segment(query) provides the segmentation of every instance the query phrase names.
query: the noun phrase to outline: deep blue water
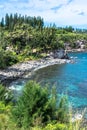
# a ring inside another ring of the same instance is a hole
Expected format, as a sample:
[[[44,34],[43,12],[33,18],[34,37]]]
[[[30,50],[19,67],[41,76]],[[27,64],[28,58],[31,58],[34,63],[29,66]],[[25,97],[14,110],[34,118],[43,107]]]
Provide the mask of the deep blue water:
[[[82,108],[87,107],[87,52],[80,53],[80,52],[78,53],[69,53],[70,57],[73,57],[75,61],[75,63],[70,63],[58,65],[55,65],[44,68],[38,70],[33,74],[31,78],[39,82],[43,85],[46,83],[48,83],[50,87],[54,85],[56,86],[58,93],[63,94],[61,93],[66,93],[68,96],[69,100],[71,103],[73,107],[78,108]],[[20,89],[25,83],[26,82],[20,81],[16,82],[12,84],[14,85]]]

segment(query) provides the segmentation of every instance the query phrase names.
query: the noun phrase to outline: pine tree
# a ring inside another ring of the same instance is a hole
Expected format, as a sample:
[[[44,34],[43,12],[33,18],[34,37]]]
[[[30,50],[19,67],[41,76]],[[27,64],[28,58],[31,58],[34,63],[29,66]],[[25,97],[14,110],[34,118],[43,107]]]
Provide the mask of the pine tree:
[[[12,31],[14,27],[13,15],[11,14],[10,13],[9,21],[10,25],[9,26],[9,30]]]
[[[2,18],[0,25],[2,27],[4,27],[4,18]]]
[[[18,21],[18,14],[16,14],[18,13],[14,14],[14,26]]]
[[[5,24],[7,29],[9,29],[9,23],[10,25],[9,20],[9,16],[10,15],[6,14],[5,19]]]

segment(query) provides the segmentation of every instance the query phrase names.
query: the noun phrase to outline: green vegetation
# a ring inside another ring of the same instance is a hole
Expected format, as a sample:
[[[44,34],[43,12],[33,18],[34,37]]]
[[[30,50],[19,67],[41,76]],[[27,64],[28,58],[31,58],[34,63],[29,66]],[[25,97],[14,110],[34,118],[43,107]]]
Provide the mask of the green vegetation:
[[[79,48],[78,41],[82,42],[86,45],[84,46],[87,47],[87,30],[74,29],[71,26],[63,28],[59,28],[54,25],[49,27],[45,27],[43,19],[40,17],[34,17],[24,16],[18,15],[17,13],[13,15],[12,14],[8,15],[7,13],[4,19],[3,17],[0,23],[0,69],[3,69],[16,63],[19,62],[26,60],[30,60],[37,59],[43,57],[47,53],[56,49],[62,49],[60,48],[66,49],[67,47],[66,46],[71,49]],[[56,93],[56,89],[51,89],[47,86],[42,87],[38,84],[35,82],[31,81],[26,84],[20,96],[17,101],[14,101],[13,96],[11,91],[4,87],[5,86],[0,85],[0,130],[54,130],[86,130],[87,128],[80,127],[83,126],[81,121],[71,122],[71,112],[69,111],[68,100],[66,96],[59,97],[57,91]]]
[[[32,81],[30,82],[28,82],[24,88],[24,89],[21,96],[19,98],[15,107],[12,112],[14,118],[18,126],[21,127],[29,128],[31,126],[43,126],[48,123],[52,121],[58,121],[62,122],[60,123],[69,121],[66,119],[69,118],[67,105],[69,105],[66,102],[66,98],[62,97],[60,100],[58,105],[57,102],[58,99],[56,91],[54,89],[50,90],[49,89],[48,87],[44,87],[44,88]],[[66,111],[67,109],[67,113]]]
[[[29,81],[25,86],[22,92],[22,93],[16,102],[14,103],[12,96],[11,91],[10,91],[6,88],[4,86],[0,85],[0,122],[0,130],[13,130],[11,129],[18,130],[86,130],[85,126],[84,128],[81,127],[82,123],[80,119],[80,121],[73,122],[73,123],[70,121],[71,117],[68,107],[68,101],[66,97],[67,96],[64,96],[60,98],[58,98],[58,94],[54,88],[50,90],[48,86],[42,87],[40,85],[33,81]],[[10,94],[8,93],[10,92]],[[10,95],[10,97],[8,96]]]
[[[18,62],[18,58],[17,58],[16,54],[10,51],[6,51],[6,52],[3,50],[1,50],[0,53],[0,69],[2,69],[8,66],[10,66]]]
[[[77,42],[78,40],[81,41],[85,42],[85,47],[87,47],[87,30],[83,30],[77,29],[76,30],[70,26],[69,27],[61,28],[56,27],[55,25],[47,27],[44,26],[44,22],[42,18],[40,17],[20,16],[22,15],[14,14],[15,15],[10,14],[9,16],[7,13],[4,19],[3,17],[0,23],[0,69],[2,69],[14,64],[18,62],[26,60],[30,60],[40,58],[42,57],[42,53],[46,53],[50,51],[52,51],[56,49],[62,49],[60,48],[66,49],[66,45],[67,46],[72,49],[73,48],[78,48]]]

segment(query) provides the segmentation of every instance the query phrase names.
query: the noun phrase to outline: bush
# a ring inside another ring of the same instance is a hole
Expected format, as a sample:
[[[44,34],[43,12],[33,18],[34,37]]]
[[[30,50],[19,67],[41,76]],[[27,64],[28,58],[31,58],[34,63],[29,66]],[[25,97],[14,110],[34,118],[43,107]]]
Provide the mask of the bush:
[[[87,128],[85,127],[81,127],[82,125],[82,121],[77,121],[72,123],[69,119],[70,119],[68,114],[68,112],[69,114],[67,105],[68,107],[67,97],[61,97],[59,102],[57,102],[57,94],[55,90],[56,89],[51,89],[50,91],[48,87],[42,87],[38,84],[36,82],[30,81],[25,86],[23,91],[21,95],[16,103],[16,106],[13,106],[9,105],[9,102],[7,104],[7,99],[10,100],[9,95],[5,94],[9,91],[6,88],[1,85],[0,86],[0,129],[2,130],[6,129],[7,130],[13,130],[11,129],[18,130],[77,130],[81,128],[81,130],[86,130]],[[12,117],[16,121],[14,122],[13,123]],[[67,119],[68,121],[68,122],[66,121]],[[11,114],[12,111],[12,115]]]
[[[5,97],[6,89],[3,85],[0,84],[0,101],[5,101]]]
[[[2,102],[3,103],[6,105],[7,105],[12,101],[13,97],[13,96],[12,92],[2,85],[0,83],[0,106]],[[3,105],[2,104],[2,106],[3,106]]]
[[[35,84],[37,83],[32,81],[30,82],[28,82],[25,86],[21,96],[20,96],[18,101],[12,113],[13,113],[13,118],[14,116],[16,123],[17,121],[18,126],[22,127],[23,126],[27,127],[35,125],[42,125],[40,124],[45,123],[49,121],[49,120],[53,120],[55,118],[56,104],[56,99],[54,94],[50,93],[47,87],[42,88],[39,84]]]
[[[4,50],[0,51],[0,69],[3,69],[14,64],[18,62],[17,56],[12,52],[8,51],[2,51]]]
[[[18,101],[17,101],[16,105],[12,111],[13,117],[15,120],[17,124],[17,126],[27,128],[34,126],[41,126],[46,124],[51,121],[57,121],[66,122],[66,118],[68,118],[67,111],[68,113],[68,109],[67,105],[69,104],[65,104],[67,100],[65,97],[62,97],[60,100],[59,106],[57,100],[58,100],[57,93],[54,87],[51,91],[48,87],[42,87],[38,84],[36,82],[30,81],[25,86],[21,96],[20,96]]]
[[[55,123],[57,124],[49,124],[43,129],[46,130],[67,130],[67,125],[65,124]]]
[[[69,112],[68,105],[69,107],[68,103],[68,99],[67,96],[62,96],[60,99],[57,112],[57,120],[61,122],[61,123],[68,122],[69,122]]]

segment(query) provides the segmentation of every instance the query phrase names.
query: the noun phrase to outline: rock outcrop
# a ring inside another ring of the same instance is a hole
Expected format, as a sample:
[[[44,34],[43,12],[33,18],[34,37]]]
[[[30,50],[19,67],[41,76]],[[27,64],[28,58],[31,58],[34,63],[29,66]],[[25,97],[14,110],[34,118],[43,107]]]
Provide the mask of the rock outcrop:
[[[85,40],[79,39],[81,40],[77,40],[73,43],[74,45],[74,47],[70,46],[73,44],[71,43],[64,43],[65,49],[67,50],[71,50],[71,51],[75,49],[76,49],[83,50],[87,48],[87,40]],[[77,51],[78,51],[79,50],[77,50]]]
[[[61,49],[59,50],[54,50],[54,51],[49,53],[48,55],[49,59],[50,57],[56,59],[56,58],[61,59],[69,59],[69,57],[66,51],[67,50]]]

